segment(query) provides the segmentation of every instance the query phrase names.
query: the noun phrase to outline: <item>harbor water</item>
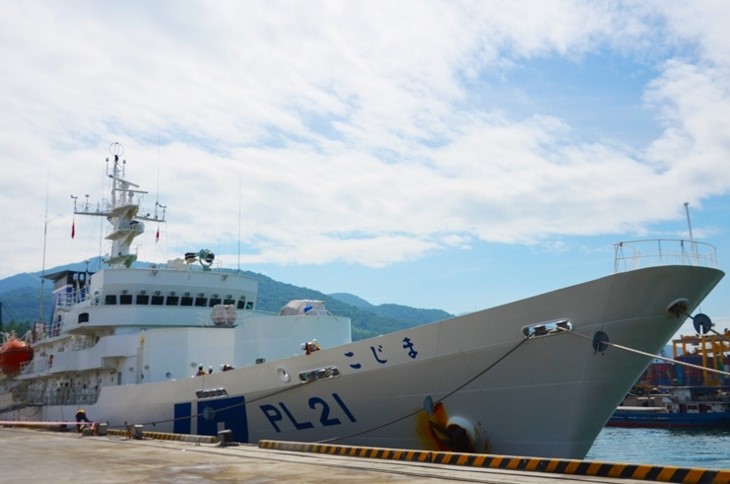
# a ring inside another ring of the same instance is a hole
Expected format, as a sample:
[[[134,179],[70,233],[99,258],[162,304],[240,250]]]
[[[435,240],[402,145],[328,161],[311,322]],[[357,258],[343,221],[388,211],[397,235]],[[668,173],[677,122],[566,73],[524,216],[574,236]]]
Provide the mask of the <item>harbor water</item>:
[[[602,430],[588,454],[586,460],[659,465],[682,467],[694,467],[712,469],[730,469],[730,429],[708,430],[650,429],[638,428],[607,428]]]

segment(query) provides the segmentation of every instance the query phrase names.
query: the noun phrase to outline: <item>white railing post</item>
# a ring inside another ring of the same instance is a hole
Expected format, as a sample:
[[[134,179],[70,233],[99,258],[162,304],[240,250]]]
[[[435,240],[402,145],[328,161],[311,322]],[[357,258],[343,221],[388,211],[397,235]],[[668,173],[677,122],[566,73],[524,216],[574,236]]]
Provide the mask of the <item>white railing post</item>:
[[[676,264],[711,267],[717,267],[716,248],[709,244],[689,240],[691,247],[687,247],[685,240],[654,239],[656,240],[642,240],[614,243],[615,250],[614,271],[618,272],[658,265]],[[630,249],[630,255],[625,255],[625,249]],[[642,253],[642,248],[647,249]]]

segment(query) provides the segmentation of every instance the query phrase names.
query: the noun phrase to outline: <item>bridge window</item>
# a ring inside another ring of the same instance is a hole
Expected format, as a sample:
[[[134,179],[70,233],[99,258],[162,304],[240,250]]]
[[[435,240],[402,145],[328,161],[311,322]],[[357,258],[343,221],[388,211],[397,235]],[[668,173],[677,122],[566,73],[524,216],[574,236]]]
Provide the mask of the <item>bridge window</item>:
[[[133,300],[132,295],[128,294],[121,294],[119,298],[119,303],[122,305],[128,305],[132,304]]]
[[[213,307],[216,305],[221,304],[221,299],[219,298],[210,298],[209,303],[209,307]]]
[[[179,297],[177,296],[167,296],[166,305],[171,306],[177,306],[179,302]]]
[[[136,296],[136,304],[139,305],[148,305],[149,303],[149,295],[144,294],[140,294]]]
[[[198,307],[205,307],[207,304],[207,298],[201,297],[196,297],[195,300],[195,306]]]
[[[183,306],[192,306],[193,304],[193,298],[189,296],[183,296],[182,298],[181,296],[180,305]]]
[[[154,305],[163,305],[164,301],[164,296],[158,295],[153,295],[151,298],[151,304]]]
[[[105,296],[105,304],[108,305],[116,305],[117,303],[117,296],[113,294],[109,294]]]

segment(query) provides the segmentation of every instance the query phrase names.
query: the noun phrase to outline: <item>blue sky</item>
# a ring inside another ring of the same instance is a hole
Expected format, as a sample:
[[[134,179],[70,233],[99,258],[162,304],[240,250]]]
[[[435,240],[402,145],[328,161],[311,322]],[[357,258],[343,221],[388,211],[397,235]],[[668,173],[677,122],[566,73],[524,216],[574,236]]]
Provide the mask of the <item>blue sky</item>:
[[[157,226],[150,226],[135,248],[142,260],[163,262],[204,246],[215,251],[221,264],[266,273],[274,279],[327,292],[351,292],[377,304],[389,302],[461,313],[492,306],[612,273],[614,242],[644,238],[687,238],[684,203],[689,202],[694,238],[717,246],[720,269],[730,269],[730,8],[724,1],[373,2],[253,1],[64,2],[34,1],[4,3],[0,20],[0,120],[0,155],[5,168],[0,187],[7,229],[0,245],[5,256],[0,278],[42,267],[44,221],[48,221],[47,267],[100,254],[100,222],[76,217],[76,238],[71,240],[72,196],[106,197],[104,162],[110,142],[123,143],[130,177],[151,192],[144,201],[151,208],[157,199],[169,207],[160,243],[153,242]],[[723,280],[701,307],[721,326],[730,326],[729,281]]]

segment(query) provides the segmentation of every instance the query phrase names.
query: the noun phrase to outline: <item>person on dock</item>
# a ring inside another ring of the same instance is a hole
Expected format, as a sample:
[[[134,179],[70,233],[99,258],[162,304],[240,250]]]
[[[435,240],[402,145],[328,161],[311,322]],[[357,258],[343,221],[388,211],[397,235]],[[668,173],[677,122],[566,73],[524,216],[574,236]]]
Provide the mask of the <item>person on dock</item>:
[[[87,416],[85,410],[80,408],[77,412],[76,411],[75,417],[77,424],[77,432],[81,433],[86,426],[86,424],[82,424],[81,422],[90,423],[90,421]]]
[[[206,373],[202,364],[198,368],[198,370],[195,376],[202,376],[206,375]]]

